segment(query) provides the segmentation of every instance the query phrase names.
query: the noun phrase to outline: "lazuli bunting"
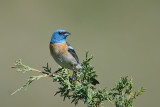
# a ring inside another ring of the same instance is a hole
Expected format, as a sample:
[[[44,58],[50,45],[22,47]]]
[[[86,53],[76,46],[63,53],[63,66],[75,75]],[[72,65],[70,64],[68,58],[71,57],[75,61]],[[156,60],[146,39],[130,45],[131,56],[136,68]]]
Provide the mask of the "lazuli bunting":
[[[50,52],[55,61],[62,67],[67,68],[73,70],[72,81],[74,76],[74,72],[76,69],[76,71],[81,69],[84,68],[80,65],[78,57],[74,50],[70,45],[67,41],[66,43],[66,37],[70,35],[70,33],[65,30],[56,30],[52,35],[50,43]],[[98,83],[97,79],[95,83],[98,84],[99,82]]]

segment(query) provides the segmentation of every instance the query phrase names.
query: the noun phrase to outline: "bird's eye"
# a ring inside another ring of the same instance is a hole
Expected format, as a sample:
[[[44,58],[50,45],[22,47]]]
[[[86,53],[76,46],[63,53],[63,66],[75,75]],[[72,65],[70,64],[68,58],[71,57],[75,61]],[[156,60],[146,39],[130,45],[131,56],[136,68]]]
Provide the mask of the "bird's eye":
[[[63,33],[61,32],[59,32],[59,35],[63,35]]]
[[[59,35],[63,35],[67,32],[59,32]]]

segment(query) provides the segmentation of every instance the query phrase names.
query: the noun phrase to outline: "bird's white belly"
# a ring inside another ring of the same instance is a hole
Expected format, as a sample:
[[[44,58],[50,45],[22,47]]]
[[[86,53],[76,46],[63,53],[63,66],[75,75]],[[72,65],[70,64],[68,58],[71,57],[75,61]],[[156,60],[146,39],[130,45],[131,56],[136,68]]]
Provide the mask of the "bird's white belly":
[[[68,54],[62,55],[52,54],[54,55],[52,55],[56,62],[62,67],[69,68],[67,69],[72,69],[73,65],[77,62],[72,61],[71,58],[72,60],[71,56],[67,55]]]

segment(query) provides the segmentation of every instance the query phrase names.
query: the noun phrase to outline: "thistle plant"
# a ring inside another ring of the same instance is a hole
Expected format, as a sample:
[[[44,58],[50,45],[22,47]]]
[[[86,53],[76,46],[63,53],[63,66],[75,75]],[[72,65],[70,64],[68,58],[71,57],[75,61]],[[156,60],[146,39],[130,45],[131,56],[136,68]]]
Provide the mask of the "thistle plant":
[[[138,90],[134,92],[133,91],[133,85],[132,78],[127,77],[121,77],[119,81],[116,83],[114,87],[107,90],[106,88],[102,88],[97,89],[93,83],[97,76],[96,72],[92,66],[90,65],[90,61],[94,58],[92,57],[88,57],[88,52],[86,52],[86,58],[82,63],[83,69],[75,73],[74,81],[72,81],[72,74],[69,70],[64,68],[60,68],[56,71],[55,72],[51,72],[51,68],[49,67],[48,62],[46,67],[43,67],[43,71],[35,69],[25,65],[20,61],[22,60],[17,60],[15,64],[12,68],[16,68],[16,71],[24,73],[31,71],[34,71],[39,73],[42,75],[34,76],[30,76],[25,84],[24,84],[18,89],[14,91],[11,95],[15,94],[23,89],[27,88],[31,83],[35,81],[45,77],[49,77],[53,78],[54,82],[57,82],[61,85],[55,93],[55,95],[60,94],[61,97],[63,97],[63,102],[67,98],[71,100],[71,103],[74,103],[76,106],[80,100],[81,101],[89,107],[104,107],[103,103],[104,101],[108,101],[110,103],[114,106],[119,107],[133,107],[133,100],[135,99],[144,92],[146,90],[142,87]]]

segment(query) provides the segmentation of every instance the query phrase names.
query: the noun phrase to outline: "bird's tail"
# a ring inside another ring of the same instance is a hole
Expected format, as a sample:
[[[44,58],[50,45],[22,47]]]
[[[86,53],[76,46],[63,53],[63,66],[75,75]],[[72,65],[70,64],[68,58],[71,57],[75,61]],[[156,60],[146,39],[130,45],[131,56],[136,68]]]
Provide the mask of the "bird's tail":
[[[94,78],[91,78],[91,84],[93,85],[100,84],[98,80]],[[78,70],[83,69],[84,74],[87,74],[86,73],[86,72],[83,68],[83,65],[82,67],[79,63],[76,67],[76,69],[80,69]],[[84,76],[85,79],[85,75]]]
[[[91,80],[91,84],[93,85],[100,84],[98,80],[94,78]]]

